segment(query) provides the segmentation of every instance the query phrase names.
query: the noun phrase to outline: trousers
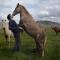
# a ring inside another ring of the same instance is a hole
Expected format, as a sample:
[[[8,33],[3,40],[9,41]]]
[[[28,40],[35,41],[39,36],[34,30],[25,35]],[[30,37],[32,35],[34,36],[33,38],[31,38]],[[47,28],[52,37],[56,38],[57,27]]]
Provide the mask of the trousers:
[[[13,33],[14,35],[15,40],[15,44],[14,48],[17,49],[21,48],[20,47],[21,42],[20,41],[20,32]]]

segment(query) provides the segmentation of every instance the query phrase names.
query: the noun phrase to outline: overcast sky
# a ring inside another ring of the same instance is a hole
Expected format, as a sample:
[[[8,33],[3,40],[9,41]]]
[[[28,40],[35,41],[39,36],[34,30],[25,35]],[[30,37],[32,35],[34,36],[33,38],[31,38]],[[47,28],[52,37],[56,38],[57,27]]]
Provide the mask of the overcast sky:
[[[8,14],[13,12],[14,8],[15,8],[17,3],[19,3],[25,6],[26,8],[29,12],[34,18],[36,20],[46,20],[50,21],[59,22],[60,24],[60,0],[0,0],[0,17],[2,18],[6,18],[6,17]],[[20,21],[19,20],[18,16],[19,18],[18,14],[15,18],[16,22]]]

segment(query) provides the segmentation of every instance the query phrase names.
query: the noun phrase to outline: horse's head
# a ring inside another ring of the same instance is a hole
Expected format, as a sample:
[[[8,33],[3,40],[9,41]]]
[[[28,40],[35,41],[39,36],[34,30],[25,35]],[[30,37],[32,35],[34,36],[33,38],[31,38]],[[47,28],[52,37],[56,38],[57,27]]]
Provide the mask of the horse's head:
[[[6,20],[2,20],[2,27],[3,29],[6,28],[6,22],[7,24]]]
[[[14,16],[20,12],[20,7],[19,3],[18,3],[14,11],[13,12],[12,16]]]

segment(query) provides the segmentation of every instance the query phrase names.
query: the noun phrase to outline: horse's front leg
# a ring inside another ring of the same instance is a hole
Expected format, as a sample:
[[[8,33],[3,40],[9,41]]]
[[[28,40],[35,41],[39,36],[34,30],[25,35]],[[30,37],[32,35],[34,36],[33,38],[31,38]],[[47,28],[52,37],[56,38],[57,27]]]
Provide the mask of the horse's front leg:
[[[8,45],[10,49],[10,36],[8,36]]]

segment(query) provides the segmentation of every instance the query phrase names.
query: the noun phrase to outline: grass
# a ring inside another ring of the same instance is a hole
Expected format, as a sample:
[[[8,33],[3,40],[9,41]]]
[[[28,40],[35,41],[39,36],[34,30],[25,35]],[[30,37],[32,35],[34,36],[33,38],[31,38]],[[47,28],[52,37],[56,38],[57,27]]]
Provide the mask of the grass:
[[[21,34],[21,48],[19,52],[12,53],[11,50],[11,49],[14,45],[15,42],[11,40],[13,40],[13,38],[11,38],[10,47],[4,42],[4,39],[3,34],[4,33],[0,32],[0,60],[60,60],[60,34],[56,36],[55,32],[53,31],[49,28],[47,30],[47,41],[45,49],[45,56],[41,59],[37,54],[32,52],[32,49],[35,48],[35,43],[34,39],[33,39],[25,33],[25,32]]]

